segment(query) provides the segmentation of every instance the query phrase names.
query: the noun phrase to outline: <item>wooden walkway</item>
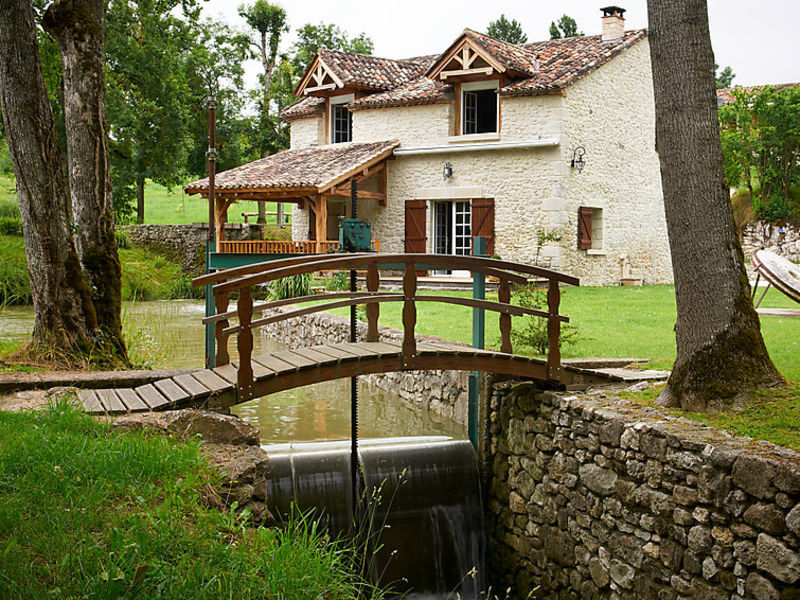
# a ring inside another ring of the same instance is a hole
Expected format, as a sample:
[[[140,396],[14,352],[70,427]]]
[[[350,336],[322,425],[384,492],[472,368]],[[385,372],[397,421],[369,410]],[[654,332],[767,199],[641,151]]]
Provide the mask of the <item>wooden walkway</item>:
[[[277,392],[329,380],[367,374],[428,369],[444,369],[485,371],[547,380],[547,361],[442,342],[418,342],[414,356],[404,358],[402,344],[398,342],[384,341],[331,344],[278,352],[253,358],[251,362],[253,374],[252,389],[243,394],[239,393],[237,381],[238,363],[234,362],[213,369],[181,374],[134,388],[83,390],[77,395],[85,411],[94,414],[158,411],[189,407],[226,408],[245,401]]]

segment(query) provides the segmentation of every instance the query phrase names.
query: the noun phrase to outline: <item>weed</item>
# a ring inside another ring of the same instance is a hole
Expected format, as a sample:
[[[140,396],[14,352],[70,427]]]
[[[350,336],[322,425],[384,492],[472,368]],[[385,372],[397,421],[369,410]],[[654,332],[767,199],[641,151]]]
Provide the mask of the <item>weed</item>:
[[[275,300],[305,296],[310,294],[313,281],[313,273],[304,273],[297,275],[270,281],[268,285],[270,298]]]
[[[537,354],[546,354],[549,348],[548,319],[534,315],[524,315],[522,327],[516,327],[512,329],[511,336],[515,344],[532,348]],[[533,283],[520,288],[515,294],[518,303],[522,307],[547,313],[547,293],[543,290],[537,290]],[[561,347],[568,346],[576,343],[578,333],[575,327],[568,324],[562,324],[559,340]]]

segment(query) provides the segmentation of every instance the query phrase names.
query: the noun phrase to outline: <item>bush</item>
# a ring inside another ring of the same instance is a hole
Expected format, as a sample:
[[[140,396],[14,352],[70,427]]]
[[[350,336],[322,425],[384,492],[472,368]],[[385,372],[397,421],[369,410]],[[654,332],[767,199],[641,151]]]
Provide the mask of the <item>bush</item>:
[[[342,271],[337,271],[330,275],[324,282],[325,289],[331,291],[342,291],[349,290],[350,283],[349,282],[349,273]]]
[[[22,225],[21,221],[18,217],[0,216],[0,235],[7,235],[22,236]]]
[[[268,285],[269,291],[269,297],[274,300],[292,298],[310,295],[313,278],[313,273],[306,273],[271,281]]]
[[[525,315],[522,319],[523,327],[513,329],[511,335],[513,342],[519,345],[529,347],[539,354],[546,354],[549,348],[548,325],[548,319],[532,315]],[[515,294],[519,305],[526,308],[540,311],[547,312],[547,296],[546,291],[536,289],[534,284],[529,284],[520,288]],[[577,331],[575,327],[562,322],[561,326],[560,343],[561,348],[573,344],[577,341]]]

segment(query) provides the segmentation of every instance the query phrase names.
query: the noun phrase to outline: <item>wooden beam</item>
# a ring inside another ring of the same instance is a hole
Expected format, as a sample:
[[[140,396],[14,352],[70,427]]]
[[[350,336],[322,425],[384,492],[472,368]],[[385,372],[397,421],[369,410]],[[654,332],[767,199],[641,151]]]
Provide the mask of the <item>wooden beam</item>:
[[[316,230],[317,252],[320,254],[324,252],[322,242],[327,240],[327,196],[320,196],[317,201],[316,220]]]
[[[324,91],[333,90],[337,87],[335,83],[331,83],[329,84],[321,85],[304,89],[303,94],[306,95],[316,92]]]
[[[350,179],[355,176],[358,179],[359,172],[385,160],[393,155],[394,148],[389,148],[367,162],[352,169],[341,175],[340,175],[326,183],[318,189],[318,194],[327,194],[329,190],[333,189],[341,183]]]
[[[384,204],[386,199],[385,193],[361,190],[357,190],[357,197],[359,198],[377,200],[382,201]],[[325,195],[334,196],[340,196],[349,197],[350,193],[349,186],[341,186],[328,191]]]
[[[491,75],[495,70],[491,67],[486,67],[484,68],[473,68],[440,72],[440,77],[443,81],[449,77],[457,77],[475,75]]]

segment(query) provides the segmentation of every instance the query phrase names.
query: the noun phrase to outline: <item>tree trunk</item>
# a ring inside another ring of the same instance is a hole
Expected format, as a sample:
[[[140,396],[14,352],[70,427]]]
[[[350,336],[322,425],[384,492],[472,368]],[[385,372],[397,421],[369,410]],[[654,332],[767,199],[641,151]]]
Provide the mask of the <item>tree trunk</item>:
[[[258,207],[258,211],[257,224],[266,224],[266,202],[260,200],[257,203]]]
[[[648,0],[649,29],[655,97],[656,121],[665,209],[674,273],[677,310],[676,334],[677,356],[673,371],[659,400],[662,405],[702,411],[723,409],[742,403],[754,387],[775,384],[783,381],[769,357],[761,335],[759,321],[752,304],[742,251],[735,228],[725,177],[718,123],[712,49],[710,41],[706,0]]]
[[[145,205],[144,204],[144,196],[145,178],[137,175],[136,180],[137,215],[137,224],[143,224],[144,220]]]
[[[5,131],[14,165],[35,317],[30,350],[34,357],[68,359],[91,348],[97,327],[96,316],[73,243],[69,220],[68,190],[64,175],[64,164],[58,143],[53,117],[40,65],[33,10],[30,0],[2,0],[0,6],[3,16],[0,20],[0,103]]]
[[[121,313],[121,268],[114,235],[114,218],[109,167],[103,72],[104,4],[103,0],[58,0],[48,7],[42,24],[57,42],[62,56],[65,123],[67,138],[68,167],[72,212],[75,228],[75,242],[83,269],[91,290],[98,326],[104,335],[103,339],[112,355],[127,363],[127,354],[122,334]]]

